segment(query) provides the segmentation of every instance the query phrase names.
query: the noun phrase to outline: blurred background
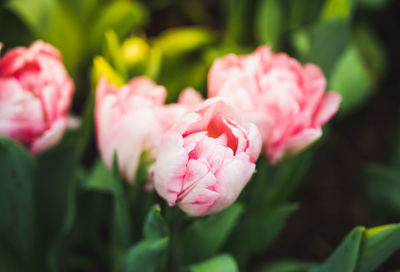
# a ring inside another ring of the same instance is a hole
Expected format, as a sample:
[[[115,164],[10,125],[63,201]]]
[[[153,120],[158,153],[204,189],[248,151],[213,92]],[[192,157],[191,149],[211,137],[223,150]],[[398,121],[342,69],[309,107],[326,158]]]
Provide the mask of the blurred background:
[[[328,89],[338,91],[344,97],[339,113],[325,129],[325,136],[310,152],[314,153],[307,172],[300,180],[290,200],[299,204],[299,209],[289,219],[282,233],[267,250],[252,257],[250,268],[255,269],[267,260],[278,258],[288,258],[319,261],[326,259],[350,230],[357,225],[371,226],[398,222],[400,217],[400,45],[400,1],[391,0],[185,0],[109,1],[105,0],[2,0],[0,6],[0,41],[4,43],[3,51],[16,46],[26,46],[36,39],[43,39],[61,50],[68,71],[75,80],[76,89],[73,110],[76,115],[83,115],[92,92],[100,75],[105,75],[115,84],[122,85],[135,75],[146,75],[168,88],[168,102],[175,101],[180,91],[189,85],[206,95],[208,69],[215,59],[229,53],[242,54],[252,52],[257,46],[267,44],[276,52],[285,52],[303,63],[311,62],[321,66],[328,81]],[[93,137],[88,137],[83,160],[87,167],[91,167],[97,151]],[[393,271],[400,268],[400,252],[391,257],[379,271]]]

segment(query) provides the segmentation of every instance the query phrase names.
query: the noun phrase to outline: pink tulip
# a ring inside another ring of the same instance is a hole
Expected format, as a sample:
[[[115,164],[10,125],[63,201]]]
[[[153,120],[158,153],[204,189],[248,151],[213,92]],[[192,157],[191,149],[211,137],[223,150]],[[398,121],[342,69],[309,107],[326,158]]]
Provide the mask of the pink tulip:
[[[215,61],[209,73],[209,97],[220,96],[225,98],[244,114],[246,118],[257,125],[262,135],[265,154],[269,157],[270,162],[274,164],[280,161],[286,153],[296,153],[303,149],[321,136],[322,132],[321,126],[327,122],[337,111],[342,97],[334,92],[326,92],[326,80],[319,67],[311,64],[302,65],[294,59],[283,53],[273,54],[267,46],[261,46],[253,54],[238,56],[231,54]]]
[[[234,109],[221,98],[213,98],[207,100],[194,111],[185,115],[181,121],[165,134],[159,147],[153,171],[156,191],[171,205],[177,205],[184,211],[193,216],[198,216],[217,212],[227,207],[233,203],[254,172],[256,159],[258,158],[261,147],[261,138],[258,130],[254,124],[243,122]]]
[[[69,109],[74,91],[73,81],[68,75],[63,65],[61,56],[58,50],[50,45],[41,41],[36,41],[29,48],[19,47],[13,49],[7,52],[0,60],[0,134],[14,139],[30,149],[33,154],[37,154],[53,146],[60,141],[67,126],[68,120],[67,114]]]
[[[166,89],[162,86],[157,85],[149,79],[145,77],[139,77],[135,78],[118,90],[115,86],[107,82],[105,77],[99,81],[96,92],[95,118],[97,131],[97,141],[103,160],[108,167],[111,167],[115,150],[117,153],[120,171],[127,181],[134,183],[135,177],[142,153],[146,152],[146,160],[151,160],[154,156],[155,151],[160,142],[162,134],[192,108],[185,103],[165,105]],[[189,98],[186,103],[191,102],[198,98],[190,89],[190,93],[186,91],[182,93]]]

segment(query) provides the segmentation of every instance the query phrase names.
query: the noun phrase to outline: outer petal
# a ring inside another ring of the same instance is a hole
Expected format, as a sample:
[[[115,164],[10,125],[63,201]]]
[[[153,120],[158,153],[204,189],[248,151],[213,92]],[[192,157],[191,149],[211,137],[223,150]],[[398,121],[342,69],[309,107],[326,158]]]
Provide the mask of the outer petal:
[[[322,136],[322,132],[321,128],[309,128],[304,130],[300,133],[290,138],[285,142],[285,146],[279,151],[281,152],[276,152],[276,154],[272,154],[272,156],[270,159],[272,164],[278,163],[284,154],[285,151],[287,151],[291,153],[291,154],[295,154],[301,151],[318,139]]]
[[[214,213],[223,210],[234,202],[244,187],[250,179],[253,173],[255,168],[255,164],[250,162],[248,157],[245,153],[241,153],[232,159],[227,159],[224,163],[220,170],[216,173],[217,181],[216,190],[220,195],[220,196],[212,207],[208,211],[207,213]]]
[[[96,133],[97,139],[99,143],[103,141],[102,139],[106,136],[112,124],[113,120],[113,109],[116,105],[117,101],[117,88],[113,85],[108,83],[106,78],[102,77],[99,81],[96,90],[95,114],[96,128]]]
[[[248,127],[248,135],[247,135],[249,143],[249,146],[245,152],[248,155],[251,162],[255,163],[259,156],[261,151],[262,145],[262,140],[261,135],[259,131],[256,126],[252,123],[250,123]]]
[[[181,135],[174,131],[170,131],[165,134],[159,147],[157,154],[157,158],[154,167],[154,175],[155,187],[158,194],[168,201],[169,205],[175,205],[178,195],[181,191],[183,186],[183,181],[186,170],[186,165],[188,161],[188,155],[183,147],[183,139]]]
[[[151,100],[155,103],[159,104],[163,104],[165,100],[166,96],[166,91],[165,87],[158,85],[157,85],[152,81],[148,78],[143,76],[141,77],[136,77],[131,80],[128,84],[129,88],[136,94],[142,95],[143,96]]]
[[[14,139],[28,146],[46,127],[40,101],[33,94],[22,89],[18,81],[13,78],[0,78],[0,134]]]
[[[0,127],[4,128],[8,131],[7,136],[12,137],[31,149],[32,153],[36,154],[54,145],[61,139],[66,127],[67,119],[67,112],[71,102],[74,89],[72,80],[68,75],[62,63],[61,56],[57,49],[50,45],[41,41],[36,41],[29,48],[19,47],[9,50],[4,57],[0,59],[0,74],[2,85],[0,92],[2,97],[0,103],[3,110],[0,117]],[[5,81],[8,81],[7,86],[3,85]]]
[[[206,214],[207,210],[212,206],[219,197],[219,193],[212,190],[212,186],[216,183],[216,179],[214,175],[209,171],[207,164],[204,160],[190,160],[187,165],[186,173],[184,179],[184,185],[181,192],[178,196],[178,204],[180,208],[189,214],[193,216],[197,216]]]
[[[319,126],[324,124],[336,113],[339,108],[341,101],[341,97],[338,93],[332,92],[328,92],[325,96],[321,104],[314,121],[316,126]]]
[[[111,168],[114,151],[117,151],[120,170],[125,178],[130,182],[133,183],[141,154],[147,143],[158,130],[157,122],[151,110],[147,109],[142,109],[125,114],[114,121],[106,136],[99,143],[100,150],[103,158],[106,164]]]
[[[38,138],[34,141],[33,142],[31,148],[31,152],[34,154],[38,154],[43,151],[55,145],[61,140],[65,130],[67,126],[67,119],[59,119],[53,123],[51,127],[47,130]]]
[[[194,89],[190,87],[188,87],[183,90],[179,96],[178,103],[182,105],[188,106],[189,108],[193,108],[201,104],[204,100],[200,93],[198,92]]]

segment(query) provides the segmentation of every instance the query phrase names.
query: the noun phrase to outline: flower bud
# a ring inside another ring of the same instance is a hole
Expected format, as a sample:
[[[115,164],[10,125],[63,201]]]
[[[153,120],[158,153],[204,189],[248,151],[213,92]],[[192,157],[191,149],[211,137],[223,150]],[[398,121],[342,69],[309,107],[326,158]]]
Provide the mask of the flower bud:
[[[246,119],[255,123],[258,127],[263,139],[264,150],[271,163],[278,163],[286,153],[296,153],[303,149],[322,135],[321,126],[327,122],[338,110],[341,99],[340,95],[334,92],[326,92],[326,80],[320,68],[311,64],[302,65],[294,59],[283,53],[277,54],[272,53],[268,47],[264,46],[258,48],[253,54],[238,56],[231,54],[215,61],[209,73],[209,97],[218,96],[224,97],[245,115]]]
[[[67,72],[62,62],[61,56],[58,50],[50,45],[41,41],[36,41],[29,48],[21,47],[14,48],[6,53],[0,60],[0,134],[14,139],[30,149],[33,154],[37,154],[55,145],[62,137],[68,123],[68,112],[74,91],[74,87],[72,79],[68,76]]]
[[[231,205],[237,198],[241,191],[250,179],[255,169],[255,162],[258,157],[261,147],[261,138],[258,130],[254,124],[244,122],[231,106],[219,97],[207,100],[193,112],[187,114],[169,131],[163,137],[157,153],[156,161],[153,170],[155,186],[158,193],[172,205],[177,205],[184,211],[193,216],[198,216],[217,212]]]

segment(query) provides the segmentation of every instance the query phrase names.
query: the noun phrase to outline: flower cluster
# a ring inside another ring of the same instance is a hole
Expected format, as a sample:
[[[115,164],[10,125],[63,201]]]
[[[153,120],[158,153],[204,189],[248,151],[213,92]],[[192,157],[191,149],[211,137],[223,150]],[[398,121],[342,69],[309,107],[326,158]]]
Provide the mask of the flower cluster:
[[[272,164],[277,163],[286,155],[298,152],[321,136],[321,128],[338,110],[341,98],[335,92],[326,92],[326,82],[321,70],[313,64],[302,65],[285,54],[273,54],[268,47],[260,47],[254,53],[244,56],[228,55],[215,61],[209,72],[208,99],[204,100],[199,93],[189,87],[182,91],[177,103],[165,104],[167,90],[145,77],[137,77],[118,89],[104,77],[97,83],[95,103],[95,120],[97,141],[102,158],[107,166],[111,167],[114,154],[116,152],[121,174],[130,183],[134,183],[141,156],[144,152],[153,163],[149,172],[149,184],[171,205],[177,205],[189,215],[198,216],[217,212],[232,204],[250,179],[255,169],[255,163],[262,149]],[[69,109],[74,89],[73,84],[64,67],[59,52],[51,46],[42,42],[35,42],[31,47],[11,49],[0,61],[0,133],[18,141],[36,154],[56,144],[61,138],[67,126]]]
[[[74,91],[74,85],[72,80],[68,75],[63,65],[61,56],[57,49],[41,41],[36,41],[29,48],[19,47],[9,51],[0,60],[0,134],[14,139],[30,149],[32,153],[37,154],[55,145],[62,137],[68,123],[68,112]]]

